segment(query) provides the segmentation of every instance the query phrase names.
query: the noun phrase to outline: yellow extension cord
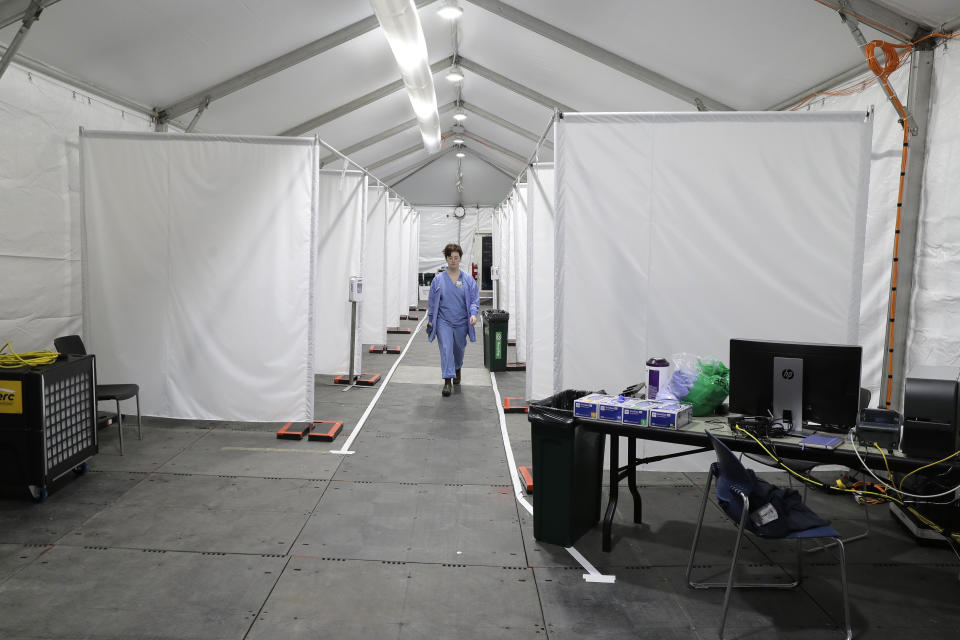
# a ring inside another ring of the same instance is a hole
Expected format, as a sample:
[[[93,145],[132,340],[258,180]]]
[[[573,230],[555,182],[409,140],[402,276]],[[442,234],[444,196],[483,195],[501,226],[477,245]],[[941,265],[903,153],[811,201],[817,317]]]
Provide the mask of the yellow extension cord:
[[[55,351],[42,351],[19,353],[15,353],[9,341],[0,349],[0,369],[9,369],[18,368],[26,366],[40,366],[50,364],[56,361],[59,354]],[[9,353],[3,352],[9,349]]]

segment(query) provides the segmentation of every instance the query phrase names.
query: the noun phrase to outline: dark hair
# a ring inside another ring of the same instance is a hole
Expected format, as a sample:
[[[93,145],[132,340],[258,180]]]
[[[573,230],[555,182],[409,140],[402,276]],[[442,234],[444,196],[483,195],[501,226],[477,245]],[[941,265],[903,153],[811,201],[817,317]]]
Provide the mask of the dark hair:
[[[462,247],[456,243],[449,243],[444,247],[443,252],[445,258],[450,256],[453,252],[458,252],[462,259],[463,253]]]

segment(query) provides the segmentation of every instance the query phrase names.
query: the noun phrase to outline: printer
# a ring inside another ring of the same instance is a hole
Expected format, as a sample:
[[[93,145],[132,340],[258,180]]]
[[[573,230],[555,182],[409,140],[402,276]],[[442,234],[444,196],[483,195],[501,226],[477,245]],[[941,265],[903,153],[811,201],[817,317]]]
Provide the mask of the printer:
[[[960,367],[950,366],[919,366],[909,372],[904,382],[903,425],[901,451],[907,456],[934,459],[943,458],[960,449],[960,376]]]

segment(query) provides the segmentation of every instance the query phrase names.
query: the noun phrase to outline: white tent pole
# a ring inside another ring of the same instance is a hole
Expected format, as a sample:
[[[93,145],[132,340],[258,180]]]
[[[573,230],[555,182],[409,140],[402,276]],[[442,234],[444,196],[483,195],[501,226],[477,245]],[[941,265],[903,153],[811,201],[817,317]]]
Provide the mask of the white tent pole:
[[[41,0],[32,0],[25,12],[22,20],[22,24],[0,60],[0,78],[1,78],[15,55],[33,24],[38,18],[43,9]]]

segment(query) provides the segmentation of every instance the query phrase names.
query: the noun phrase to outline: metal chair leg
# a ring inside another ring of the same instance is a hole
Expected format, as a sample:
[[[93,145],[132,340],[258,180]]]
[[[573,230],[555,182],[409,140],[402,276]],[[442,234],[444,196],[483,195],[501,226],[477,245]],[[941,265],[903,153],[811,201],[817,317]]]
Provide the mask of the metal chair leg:
[[[118,429],[119,438],[120,454],[124,456],[123,437],[123,428],[122,415],[120,410],[120,406],[119,399],[115,399],[117,413]]]
[[[138,439],[142,441],[142,431],[141,414],[139,404],[139,396],[138,392],[135,396],[136,401],[138,424]]]
[[[842,593],[844,622],[846,631],[846,640],[852,640],[852,631],[850,619],[848,596],[848,587],[846,569],[846,565],[845,548],[843,540],[838,538],[836,541],[840,562]]]
[[[691,579],[692,569],[699,540],[706,506],[708,500],[713,477],[713,473],[709,473],[707,479],[702,498],[699,515],[686,571],[686,579],[689,586],[693,588],[709,588],[701,583],[694,583]]]
[[[746,519],[749,513],[749,501],[746,495],[741,494],[743,501],[743,507],[732,558],[723,601],[719,631],[719,638],[722,640],[725,623],[728,611],[730,596],[732,592],[734,584],[734,578],[742,540]]]

